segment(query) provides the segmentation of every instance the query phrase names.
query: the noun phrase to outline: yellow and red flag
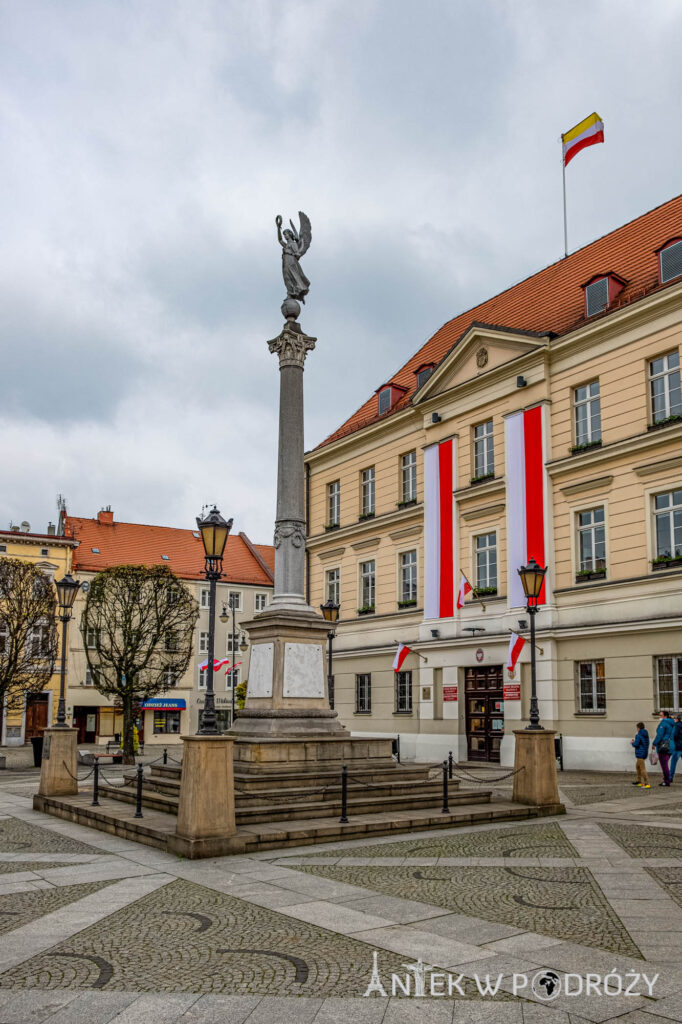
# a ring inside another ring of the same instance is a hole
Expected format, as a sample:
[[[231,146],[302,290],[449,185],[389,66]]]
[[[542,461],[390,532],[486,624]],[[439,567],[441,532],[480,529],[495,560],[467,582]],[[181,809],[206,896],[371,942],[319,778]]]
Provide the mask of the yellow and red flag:
[[[596,112],[590,115],[570,130],[561,136],[563,147],[563,156],[564,168],[571,160],[580,150],[592,145],[604,142],[604,123]]]

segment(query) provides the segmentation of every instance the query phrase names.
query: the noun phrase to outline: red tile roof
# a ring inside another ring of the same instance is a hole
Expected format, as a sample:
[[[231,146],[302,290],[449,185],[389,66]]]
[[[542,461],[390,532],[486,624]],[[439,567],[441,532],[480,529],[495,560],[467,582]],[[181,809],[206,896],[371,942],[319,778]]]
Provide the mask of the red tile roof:
[[[657,252],[667,241],[682,234],[682,194],[650,211],[469,310],[460,314],[442,326],[388,382],[408,389],[387,414],[379,418],[377,397],[374,393],[346,422],[320,444],[318,448],[371,424],[409,406],[416,389],[416,372],[424,364],[440,362],[474,322],[555,335],[567,333],[585,322],[585,300],[582,286],[595,275],[615,272],[627,282],[605,316],[615,309],[639,299],[660,287],[659,280],[659,264]]]
[[[65,533],[80,542],[73,556],[73,571],[97,571],[111,566],[125,564],[166,565],[178,576],[185,579],[200,580],[204,578],[204,550],[198,531],[140,524],[116,522],[110,523],[67,515],[64,519]],[[248,539],[241,534],[228,536],[223,563],[224,582],[256,585],[270,587],[273,581],[250,550]],[[274,548],[257,544],[258,552],[266,563],[274,565]]]

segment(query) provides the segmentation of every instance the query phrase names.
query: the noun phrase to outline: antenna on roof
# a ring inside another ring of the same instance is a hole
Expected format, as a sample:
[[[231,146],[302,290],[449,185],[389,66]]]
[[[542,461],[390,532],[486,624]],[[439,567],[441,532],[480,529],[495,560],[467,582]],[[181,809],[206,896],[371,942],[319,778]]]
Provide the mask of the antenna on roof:
[[[63,495],[61,493],[57,495],[56,504],[57,510],[60,512],[66,512],[66,501]]]

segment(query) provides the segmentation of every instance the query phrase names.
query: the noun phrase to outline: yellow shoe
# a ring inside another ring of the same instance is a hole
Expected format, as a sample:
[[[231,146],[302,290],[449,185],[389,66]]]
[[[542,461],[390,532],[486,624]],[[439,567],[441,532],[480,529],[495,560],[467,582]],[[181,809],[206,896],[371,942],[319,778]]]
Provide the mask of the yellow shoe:
[[[642,788],[650,789],[651,788],[650,784],[646,784],[641,787]]]

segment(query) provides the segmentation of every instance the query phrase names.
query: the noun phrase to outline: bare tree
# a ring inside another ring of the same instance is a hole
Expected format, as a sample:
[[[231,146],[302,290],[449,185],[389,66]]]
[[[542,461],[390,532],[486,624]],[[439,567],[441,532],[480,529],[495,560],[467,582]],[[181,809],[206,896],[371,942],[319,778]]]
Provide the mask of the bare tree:
[[[123,565],[107,569],[96,575],[88,591],[80,626],[84,641],[87,659],[96,689],[102,694],[116,699],[123,711],[123,751],[125,763],[134,763],[134,717],[140,704],[172,687],[186,670],[192,656],[194,627],[199,614],[198,606],[188,590],[169,568]]]
[[[58,644],[55,613],[56,595],[52,580],[34,565],[16,558],[0,558],[0,708],[4,702],[7,711],[23,708],[25,697],[41,692],[49,682],[54,670]]]

